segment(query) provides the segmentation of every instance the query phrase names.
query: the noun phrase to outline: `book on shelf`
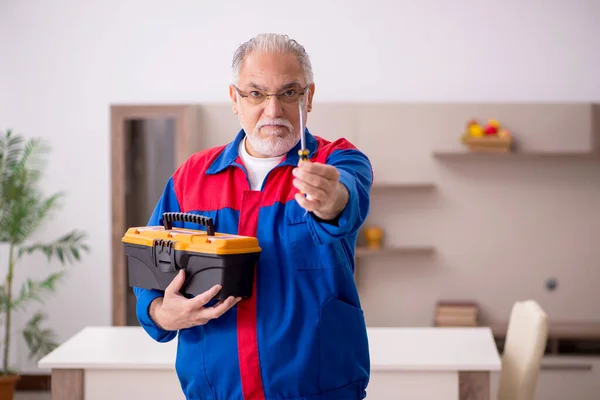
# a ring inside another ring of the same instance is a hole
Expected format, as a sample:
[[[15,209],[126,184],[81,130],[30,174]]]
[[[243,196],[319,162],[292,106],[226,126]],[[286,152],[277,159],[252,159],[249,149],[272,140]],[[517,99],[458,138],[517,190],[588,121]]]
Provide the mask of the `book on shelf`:
[[[471,327],[479,325],[479,307],[476,302],[464,301],[439,301],[436,305],[434,320],[434,325],[440,327]]]

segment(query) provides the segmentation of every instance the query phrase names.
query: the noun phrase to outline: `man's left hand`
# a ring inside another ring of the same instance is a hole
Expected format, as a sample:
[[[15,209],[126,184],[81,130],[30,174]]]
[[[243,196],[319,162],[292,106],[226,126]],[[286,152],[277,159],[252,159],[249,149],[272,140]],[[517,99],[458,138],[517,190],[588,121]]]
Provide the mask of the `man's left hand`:
[[[348,201],[348,192],[346,188],[339,180],[340,174],[336,167],[326,164],[315,162],[301,162],[298,167],[293,170],[294,179],[293,184],[301,193],[296,193],[295,198],[299,205],[309,212],[313,212],[316,216],[324,220],[333,220],[342,212]]]

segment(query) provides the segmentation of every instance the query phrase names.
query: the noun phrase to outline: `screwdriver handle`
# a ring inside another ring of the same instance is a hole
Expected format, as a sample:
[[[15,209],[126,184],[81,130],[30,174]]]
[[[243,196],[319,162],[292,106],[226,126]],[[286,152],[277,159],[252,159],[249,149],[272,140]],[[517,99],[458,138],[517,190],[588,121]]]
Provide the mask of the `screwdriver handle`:
[[[300,158],[300,162],[309,161],[309,157],[308,159],[309,154],[309,150],[307,149],[302,149],[298,151],[298,153]]]
[[[302,149],[298,151],[299,159],[299,163],[305,162],[309,162],[309,150],[307,149]],[[306,194],[304,193],[301,191],[300,191],[302,195]]]

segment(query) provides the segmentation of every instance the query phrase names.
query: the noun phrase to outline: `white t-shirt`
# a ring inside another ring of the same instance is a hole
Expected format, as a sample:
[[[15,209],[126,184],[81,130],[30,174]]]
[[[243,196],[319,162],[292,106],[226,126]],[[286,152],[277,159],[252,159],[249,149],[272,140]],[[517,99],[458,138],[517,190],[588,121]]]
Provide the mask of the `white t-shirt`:
[[[247,152],[245,144],[246,138],[244,138],[241,142],[238,150],[243,163],[247,171],[249,178],[252,191],[253,190],[261,190],[262,184],[268,172],[280,163],[285,156],[264,158],[260,158],[252,156]]]

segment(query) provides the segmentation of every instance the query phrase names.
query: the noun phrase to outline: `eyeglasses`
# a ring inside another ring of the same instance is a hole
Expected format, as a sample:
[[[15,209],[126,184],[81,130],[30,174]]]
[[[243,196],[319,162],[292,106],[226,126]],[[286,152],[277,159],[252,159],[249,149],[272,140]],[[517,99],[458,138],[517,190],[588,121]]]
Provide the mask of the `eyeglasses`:
[[[294,104],[298,102],[299,96],[304,95],[310,84],[305,87],[300,92],[295,89],[288,89],[279,93],[268,93],[258,90],[254,90],[247,93],[242,92],[239,88],[233,85],[236,90],[241,97],[246,99],[253,105],[258,105],[262,103],[270,97],[277,97],[277,99],[283,103],[288,104]]]

